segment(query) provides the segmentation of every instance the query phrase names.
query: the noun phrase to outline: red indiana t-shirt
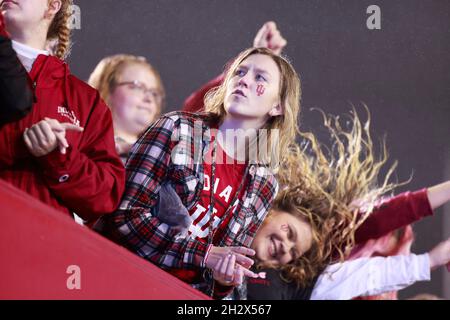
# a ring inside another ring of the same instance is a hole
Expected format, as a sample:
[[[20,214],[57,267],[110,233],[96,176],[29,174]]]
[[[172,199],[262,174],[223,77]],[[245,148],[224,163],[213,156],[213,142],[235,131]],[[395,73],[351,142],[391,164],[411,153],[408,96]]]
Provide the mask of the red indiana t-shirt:
[[[209,217],[209,211],[211,195],[211,191],[213,191],[214,200],[213,219],[213,244],[217,244],[222,237],[239,201],[243,196],[248,182],[244,176],[245,170],[247,165],[228,156],[218,142],[216,146],[215,182],[211,181],[212,169],[212,153],[214,142],[212,142],[208,152],[205,156],[204,167],[204,187],[200,195],[199,201],[189,212],[193,222],[189,229],[189,235],[200,241],[207,242],[208,240],[210,220]],[[199,270],[170,269],[169,272],[175,276],[188,283],[196,283],[201,281]],[[237,191],[242,183],[241,191],[235,202],[231,203],[235,197]],[[230,210],[227,209],[231,206]]]

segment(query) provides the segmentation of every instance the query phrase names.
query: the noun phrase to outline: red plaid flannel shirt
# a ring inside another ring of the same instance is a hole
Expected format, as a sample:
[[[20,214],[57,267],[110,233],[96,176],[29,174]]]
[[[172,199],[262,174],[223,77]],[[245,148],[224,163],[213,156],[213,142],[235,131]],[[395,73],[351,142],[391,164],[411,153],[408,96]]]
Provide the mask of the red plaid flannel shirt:
[[[188,236],[182,238],[167,224],[158,219],[157,207],[160,187],[163,182],[168,179],[172,182],[185,207],[189,210],[197,204],[204,182],[202,160],[210,144],[210,129],[206,115],[183,112],[173,112],[163,116],[150,127],[134,146],[126,166],[127,170],[126,190],[119,209],[112,215],[105,218],[109,220],[107,234],[114,240],[146,259],[165,269],[170,268],[198,269],[204,267],[204,260],[209,248],[206,244]],[[278,185],[270,169],[260,165],[251,164],[249,170],[249,180],[245,192],[226,229],[223,238],[214,246],[244,246],[249,247],[258,229],[263,221],[278,190]]]

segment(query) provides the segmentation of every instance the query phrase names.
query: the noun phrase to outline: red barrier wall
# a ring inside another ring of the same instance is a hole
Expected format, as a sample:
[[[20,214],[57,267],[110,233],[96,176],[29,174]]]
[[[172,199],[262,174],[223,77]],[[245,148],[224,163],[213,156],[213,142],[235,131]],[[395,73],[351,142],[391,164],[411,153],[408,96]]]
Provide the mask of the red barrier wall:
[[[0,299],[189,299],[209,299],[206,296],[148,262],[106,239],[85,227],[76,224],[73,220],[8,184],[0,180],[0,219],[1,223],[0,240]],[[80,289],[68,289],[67,283],[76,284],[74,271],[66,272],[71,264],[80,267],[79,279]]]

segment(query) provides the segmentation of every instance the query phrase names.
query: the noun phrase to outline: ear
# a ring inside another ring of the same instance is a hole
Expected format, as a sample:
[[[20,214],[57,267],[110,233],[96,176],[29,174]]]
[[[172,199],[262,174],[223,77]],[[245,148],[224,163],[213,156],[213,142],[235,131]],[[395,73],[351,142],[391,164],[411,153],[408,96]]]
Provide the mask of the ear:
[[[62,1],[60,0],[49,0],[48,4],[48,8],[45,14],[45,17],[48,18],[52,18],[58,13],[62,6]]]
[[[283,115],[284,113],[283,106],[282,108],[281,103],[278,103],[277,105],[272,108],[269,112],[269,114],[271,117]]]

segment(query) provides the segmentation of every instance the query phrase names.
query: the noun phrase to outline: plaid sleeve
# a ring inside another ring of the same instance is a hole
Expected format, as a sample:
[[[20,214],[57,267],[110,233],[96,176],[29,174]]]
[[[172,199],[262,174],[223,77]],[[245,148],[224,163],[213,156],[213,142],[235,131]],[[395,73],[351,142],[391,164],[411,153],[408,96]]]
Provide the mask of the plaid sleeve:
[[[120,207],[111,218],[113,226],[112,236],[121,243],[140,256],[163,268],[180,268],[191,269],[197,267],[203,267],[203,260],[207,250],[207,245],[193,239],[179,236],[169,225],[160,221],[157,216],[156,207],[161,184],[167,177],[171,159],[171,152],[176,144],[171,137],[176,136],[178,129],[173,119],[167,117],[163,117],[153,124],[134,146],[127,164],[127,187]]]

